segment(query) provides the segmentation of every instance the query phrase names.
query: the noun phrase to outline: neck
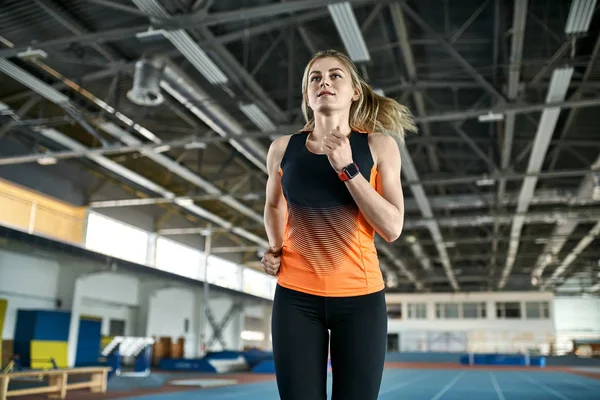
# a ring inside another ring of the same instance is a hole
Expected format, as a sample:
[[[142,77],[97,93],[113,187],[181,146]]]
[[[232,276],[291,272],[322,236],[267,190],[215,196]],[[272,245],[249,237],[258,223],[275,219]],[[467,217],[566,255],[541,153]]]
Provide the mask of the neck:
[[[335,130],[339,126],[341,132],[347,135],[350,134],[351,130],[349,123],[349,119],[348,115],[340,114],[329,114],[331,115],[316,114],[314,117],[315,124],[314,129],[312,133],[313,138],[317,140],[323,139],[331,130]]]

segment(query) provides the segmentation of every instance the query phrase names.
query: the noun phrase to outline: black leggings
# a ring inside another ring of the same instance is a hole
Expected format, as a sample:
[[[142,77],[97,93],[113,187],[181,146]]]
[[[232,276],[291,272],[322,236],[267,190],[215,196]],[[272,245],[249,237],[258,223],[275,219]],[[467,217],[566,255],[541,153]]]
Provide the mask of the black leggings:
[[[284,288],[278,285],[276,289],[272,318],[272,334],[274,358],[278,389],[281,400],[326,400],[327,361],[329,343],[333,374],[332,400],[377,400],[384,366],[387,339],[387,310],[383,291],[367,295],[340,298],[315,296]],[[331,330],[331,339],[327,330]]]

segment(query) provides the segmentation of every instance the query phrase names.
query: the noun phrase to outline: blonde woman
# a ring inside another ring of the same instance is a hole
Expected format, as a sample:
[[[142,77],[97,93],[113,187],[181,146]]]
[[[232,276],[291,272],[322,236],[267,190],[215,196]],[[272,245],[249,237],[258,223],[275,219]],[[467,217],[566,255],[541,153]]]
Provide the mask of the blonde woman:
[[[359,75],[353,62],[343,53],[330,50],[317,53],[309,62],[303,75],[303,111],[307,123],[302,131],[279,138],[272,143],[268,153],[268,180],[266,189],[265,226],[271,247],[264,255],[262,261],[265,272],[278,277],[272,317],[273,350],[278,388],[282,400],[326,400],[326,386],[328,351],[331,357],[333,381],[332,400],[375,400],[378,396],[385,360],[387,329],[387,313],[384,295],[384,283],[374,243],[375,231],[388,242],[396,240],[402,232],[404,216],[400,152],[392,134],[402,139],[406,130],[416,130],[408,109],[391,99],[377,95]]]

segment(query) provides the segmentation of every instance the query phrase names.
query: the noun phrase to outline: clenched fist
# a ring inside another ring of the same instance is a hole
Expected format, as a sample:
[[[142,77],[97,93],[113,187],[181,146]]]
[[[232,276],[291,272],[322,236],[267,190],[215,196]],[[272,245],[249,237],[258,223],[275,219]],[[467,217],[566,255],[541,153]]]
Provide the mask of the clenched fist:
[[[342,169],[353,162],[352,151],[348,137],[341,132],[339,126],[337,128],[332,130],[325,138],[323,142],[323,149],[328,158],[331,165],[338,174],[342,172]]]
[[[282,248],[274,248],[270,247],[264,254],[261,260],[263,266],[263,270],[268,274],[274,276],[278,276],[281,262],[281,258]]]

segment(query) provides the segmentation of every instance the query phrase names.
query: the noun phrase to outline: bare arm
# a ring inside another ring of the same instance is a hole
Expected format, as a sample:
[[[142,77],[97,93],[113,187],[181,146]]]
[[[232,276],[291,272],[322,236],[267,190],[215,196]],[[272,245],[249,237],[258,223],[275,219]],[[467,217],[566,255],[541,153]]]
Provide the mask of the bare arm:
[[[267,157],[267,161],[268,177],[266,187],[266,200],[264,214],[265,227],[271,249],[281,249],[283,241],[286,208],[281,186],[281,176],[279,172],[280,164],[289,140],[289,135],[276,139],[270,146]]]
[[[399,237],[403,229],[404,221],[404,202],[401,181],[401,165],[400,152],[394,139],[386,135],[374,134],[368,139],[376,160],[377,170],[376,184],[377,190],[360,174],[345,183],[365,218],[375,230],[379,234],[388,242],[393,242]]]

